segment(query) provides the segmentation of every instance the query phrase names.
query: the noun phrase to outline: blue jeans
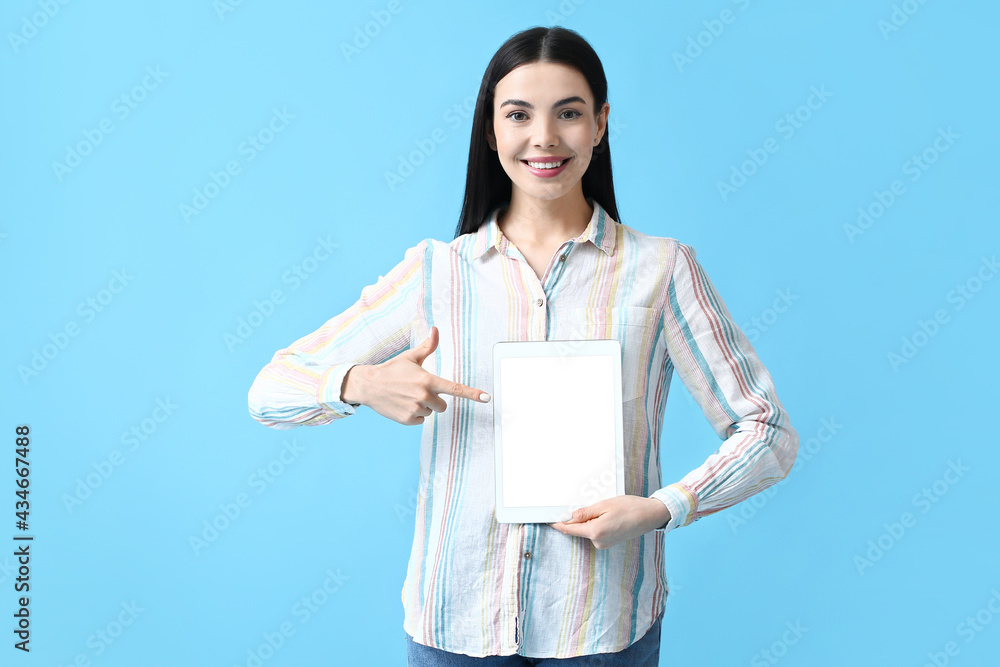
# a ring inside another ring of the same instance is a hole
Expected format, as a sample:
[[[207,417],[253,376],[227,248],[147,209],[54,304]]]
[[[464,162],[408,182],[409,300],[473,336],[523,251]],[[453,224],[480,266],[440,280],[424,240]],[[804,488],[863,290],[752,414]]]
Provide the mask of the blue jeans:
[[[479,665],[493,667],[554,667],[558,665],[569,667],[658,667],[662,614],[646,634],[633,644],[618,652],[597,654],[566,658],[531,658],[519,655],[474,657],[463,654],[449,652],[414,642],[411,636],[406,633],[408,667],[471,667]]]

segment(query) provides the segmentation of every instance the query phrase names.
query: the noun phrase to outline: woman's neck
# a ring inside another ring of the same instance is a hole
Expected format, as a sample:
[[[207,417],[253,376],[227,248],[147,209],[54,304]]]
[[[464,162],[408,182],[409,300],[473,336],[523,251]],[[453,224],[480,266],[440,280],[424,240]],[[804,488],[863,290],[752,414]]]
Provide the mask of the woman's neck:
[[[567,240],[577,237],[584,232],[593,214],[593,208],[583,195],[582,188],[559,199],[543,200],[520,195],[515,187],[508,207],[500,212],[498,222],[501,232],[510,239],[519,239],[520,245],[515,240],[515,245],[547,246],[560,244]]]

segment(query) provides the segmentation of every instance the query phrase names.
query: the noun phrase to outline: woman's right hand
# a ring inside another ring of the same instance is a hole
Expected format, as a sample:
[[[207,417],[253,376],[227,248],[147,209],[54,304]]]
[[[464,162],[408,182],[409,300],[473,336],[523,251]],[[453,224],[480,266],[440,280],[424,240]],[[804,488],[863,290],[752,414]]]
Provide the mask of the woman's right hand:
[[[356,394],[361,398],[360,402],[387,418],[405,425],[419,425],[434,411],[444,412],[448,404],[438,394],[445,394],[486,403],[491,399],[488,394],[460,383],[442,378],[426,371],[421,364],[436,349],[438,342],[438,329],[432,326],[429,335],[419,347],[409,349],[389,360],[377,365],[361,365],[353,367],[347,374],[344,384],[344,393]],[[362,371],[361,378],[352,377],[358,370]],[[363,379],[360,383],[354,383],[358,379]]]

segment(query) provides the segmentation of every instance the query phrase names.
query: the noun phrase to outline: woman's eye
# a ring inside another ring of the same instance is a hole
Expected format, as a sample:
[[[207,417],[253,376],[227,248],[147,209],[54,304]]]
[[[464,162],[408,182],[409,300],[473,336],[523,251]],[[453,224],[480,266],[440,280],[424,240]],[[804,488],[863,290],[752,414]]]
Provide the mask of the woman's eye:
[[[562,112],[560,116],[567,120],[571,120],[582,116],[583,114],[577,110],[567,109]],[[518,122],[520,122],[526,119],[526,113],[522,111],[514,111],[507,115],[508,119]]]

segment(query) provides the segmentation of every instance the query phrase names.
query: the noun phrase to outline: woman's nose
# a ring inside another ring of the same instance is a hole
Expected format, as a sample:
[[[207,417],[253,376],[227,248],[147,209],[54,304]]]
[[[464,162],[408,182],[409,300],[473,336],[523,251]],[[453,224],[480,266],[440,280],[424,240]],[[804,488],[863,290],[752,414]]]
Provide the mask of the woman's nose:
[[[535,123],[536,132],[533,138],[534,145],[544,149],[558,144],[558,134],[553,120],[542,118]]]

